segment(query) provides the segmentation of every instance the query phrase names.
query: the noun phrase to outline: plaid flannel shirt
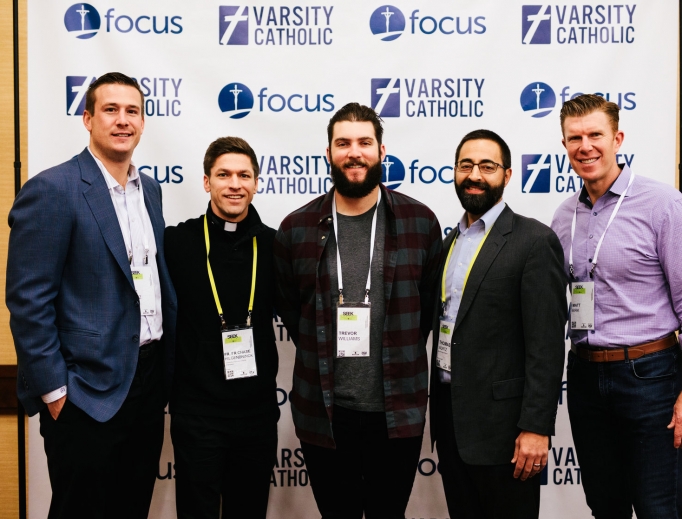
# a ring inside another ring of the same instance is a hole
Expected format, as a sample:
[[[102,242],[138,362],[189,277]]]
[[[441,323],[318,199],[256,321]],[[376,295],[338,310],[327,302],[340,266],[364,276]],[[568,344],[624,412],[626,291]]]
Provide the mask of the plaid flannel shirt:
[[[382,198],[387,204],[386,230],[383,269],[386,309],[383,332],[382,355],[386,420],[389,438],[417,437],[423,433],[428,394],[428,367],[425,343],[430,330],[442,241],[440,225],[432,211],[424,205],[403,194],[388,190],[381,184]],[[332,309],[329,268],[326,245],[333,228],[332,213],[333,190],[287,216],[277,232],[274,249],[278,281],[277,296],[280,315],[297,348],[290,403],[297,436],[304,442],[331,448],[335,447],[331,425],[334,388],[333,359],[336,339],[332,335]]]

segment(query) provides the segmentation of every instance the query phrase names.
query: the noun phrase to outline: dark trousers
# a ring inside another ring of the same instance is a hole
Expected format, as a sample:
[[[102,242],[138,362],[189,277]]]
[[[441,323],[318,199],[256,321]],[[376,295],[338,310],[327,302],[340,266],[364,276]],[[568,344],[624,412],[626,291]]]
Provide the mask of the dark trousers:
[[[422,437],[388,439],[386,416],[384,412],[361,412],[333,406],[333,429],[336,449],[325,448],[302,442],[301,446],[315,499],[323,519],[362,519],[364,510],[365,519],[403,519],[413,485],[421,449]]]
[[[147,519],[158,470],[158,464],[164,437],[164,403],[160,352],[155,352],[147,358],[139,360],[135,376],[127,397],[119,411],[107,422],[101,423],[96,421],[72,403],[67,396],[65,405],[55,422],[46,408],[40,413],[40,432],[43,437],[52,491],[52,498],[48,518],[83,519]]]
[[[266,518],[272,470],[276,462],[278,410],[276,408],[272,414],[240,418],[223,418],[175,413],[171,417],[171,432],[175,457],[176,510],[178,519],[216,519],[221,517],[220,510],[222,496],[222,518]]]
[[[679,453],[673,446],[673,431],[666,428],[671,419],[675,401],[682,388],[682,359],[678,346],[630,361],[598,363],[585,361],[569,351],[567,370],[567,393],[569,417],[587,503],[596,519],[632,518],[633,506],[638,519],[673,519],[678,517],[676,506],[678,479]]]
[[[438,413],[436,437],[436,444],[439,460],[439,468],[442,478],[446,500],[450,517],[460,519],[535,519],[539,518],[540,494],[540,477],[536,476],[523,481],[513,478],[515,466],[512,462],[501,465],[473,465],[465,463],[459,455],[454,429],[450,389],[448,385],[441,393],[437,409],[432,411]]]

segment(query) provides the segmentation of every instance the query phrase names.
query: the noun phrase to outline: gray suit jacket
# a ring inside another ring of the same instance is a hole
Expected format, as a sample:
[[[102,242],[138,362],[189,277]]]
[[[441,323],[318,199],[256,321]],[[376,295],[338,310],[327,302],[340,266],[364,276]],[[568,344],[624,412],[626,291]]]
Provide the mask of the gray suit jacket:
[[[441,299],[434,320],[434,347],[432,359],[430,415],[432,440],[437,441],[437,421],[443,419],[434,412],[444,390],[451,389],[455,436],[460,455],[466,463],[474,465],[492,465],[509,463],[513,456],[515,439],[522,430],[553,436],[564,363],[564,329],[567,313],[565,276],[563,270],[563,250],[557,237],[551,229],[535,220],[517,215],[507,206],[493,226],[471,271],[457,316],[452,341],[452,382],[449,386],[439,382],[435,362]],[[454,231],[445,239],[444,250],[448,250],[454,239]],[[445,253],[438,274],[444,271]]]
[[[87,148],[79,155],[30,179],[21,189],[9,214],[10,235],[6,284],[6,302],[10,312],[10,323],[18,358],[18,395],[30,416],[44,407],[40,396],[64,385],[68,385],[68,399],[99,422],[107,421],[118,411],[128,393],[137,366],[140,326],[139,300],[135,291],[122,233],[104,177]],[[161,189],[155,180],[141,173],[145,204],[153,227],[157,250],[156,258],[161,285],[164,338],[164,367],[166,386],[170,387],[174,358],[176,299],[164,258],[164,223],[161,205]]]

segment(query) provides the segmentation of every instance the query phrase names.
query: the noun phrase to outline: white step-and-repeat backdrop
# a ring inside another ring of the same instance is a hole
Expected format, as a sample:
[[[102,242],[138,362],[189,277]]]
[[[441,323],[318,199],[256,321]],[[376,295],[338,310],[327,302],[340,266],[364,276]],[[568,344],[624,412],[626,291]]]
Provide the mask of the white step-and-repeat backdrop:
[[[120,71],[138,79],[145,94],[146,129],[134,159],[140,170],[162,183],[166,224],[175,224],[204,212],[208,198],[202,187],[202,158],[209,143],[219,136],[238,135],[252,144],[262,164],[259,192],[253,201],[267,224],[276,228],[284,216],[332,186],[325,156],[327,122],[335,111],[351,100],[373,106],[385,120],[385,184],[431,206],[446,232],[463,213],[452,186],[454,149],[464,134],[479,127],[494,130],[507,140],[513,153],[513,175],[504,198],[515,211],[549,223],[557,205],[581,187],[561,144],[559,113],[562,102],[581,93],[597,93],[619,104],[625,139],[618,158],[640,174],[674,184],[678,1],[670,0],[618,3],[603,1],[530,3],[520,0],[396,1],[388,5],[377,1],[264,0],[241,5],[231,0],[89,0],[87,4],[64,0],[28,0],[29,176],[70,158],[85,147],[89,138],[81,122],[86,88],[94,78],[108,71]],[[292,423],[288,400],[295,347],[279,322],[274,322],[281,359],[278,381],[281,410],[278,463],[272,475],[269,518],[319,518]],[[557,433],[542,482],[542,518],[565,519],[589,516],[566,411],[565,384],[559,406]],[[444,519],[448,517],[428,427],[407,517]],[[29,426],[29,517],[45,518],[51,497],[42,441],[35,416]],[[174,518],[173,451],[167,435],[150,517]]]

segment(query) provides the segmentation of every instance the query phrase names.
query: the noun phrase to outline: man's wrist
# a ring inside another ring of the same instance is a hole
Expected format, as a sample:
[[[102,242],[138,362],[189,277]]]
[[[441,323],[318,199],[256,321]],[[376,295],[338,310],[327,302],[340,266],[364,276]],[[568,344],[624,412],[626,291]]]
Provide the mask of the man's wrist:
[[[51,403],[67,395],[67,386],[63,386],[46,394],[42,395],[42,401],[47,404]]]

